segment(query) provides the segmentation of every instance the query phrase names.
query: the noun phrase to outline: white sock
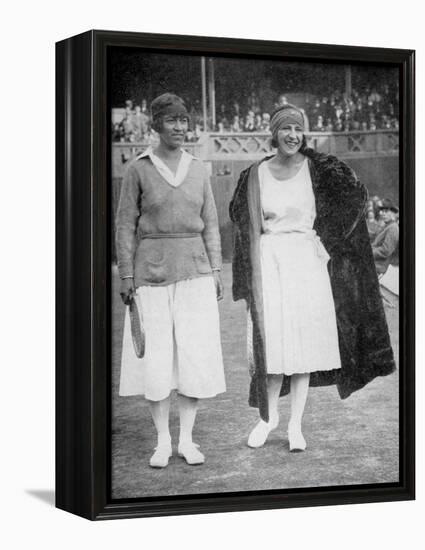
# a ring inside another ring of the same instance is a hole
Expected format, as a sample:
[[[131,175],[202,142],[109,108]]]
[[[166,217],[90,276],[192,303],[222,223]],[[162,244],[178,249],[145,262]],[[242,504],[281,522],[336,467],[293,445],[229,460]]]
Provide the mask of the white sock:
[[[160,432],[162,433],[158,433],[158,446],[168,445],[171,444],[171,437],[169,432]]]

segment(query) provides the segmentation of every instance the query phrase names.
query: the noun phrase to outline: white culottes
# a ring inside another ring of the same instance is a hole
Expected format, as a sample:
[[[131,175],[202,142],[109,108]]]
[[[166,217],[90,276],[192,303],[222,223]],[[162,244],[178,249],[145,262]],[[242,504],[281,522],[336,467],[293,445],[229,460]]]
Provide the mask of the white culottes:
[[[271,234],[266,234],[261,237],[261,258],[267,370],[269,374],[293,374],[336,369],[341,368],[335,309],[327,266],[329,256],[314,231],[306,233],[298,232]]]
[[[149,400],[158,401],[165,399],[173,389],[186,396],[197,398],[208,398],[225,391],[225,384],[220,335],[218,305],[213,277],[209,276],[180,281],[166,286],[142,286],[137,288],[137,297],[140,314],[143,318],[146,341],[144,358],[139,359],[134,352],[128,308],[125,317],[119,394],[122,396],[143,395]]]

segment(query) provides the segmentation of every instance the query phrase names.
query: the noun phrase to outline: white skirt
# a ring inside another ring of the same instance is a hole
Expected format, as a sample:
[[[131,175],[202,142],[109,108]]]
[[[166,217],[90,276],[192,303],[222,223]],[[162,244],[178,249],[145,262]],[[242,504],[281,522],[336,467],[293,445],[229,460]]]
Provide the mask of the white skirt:
[[[261,237],[261,258],[264,311],[267,372],[271,374],[293,374],[336,369],[341,368],[335,309],[327,266],[329,256],[313,229],[307,233],[296,232],[290,233],[266,234]]]
[[[137,289],[137,297],[140,313],[143,318],[146,339],[145,354],[142,359],[137,358],[133,346],[128,308],[125,317],[119,394],[123,396],[144,395],[148,400],[157,401],[165,399],[173,389],[186,396],[198,398],[208,398],[225,391],[225,384],[220,335],[219,316],[214,281],[212,277],[202,277],[174,283],[166,286],[142,286]]]

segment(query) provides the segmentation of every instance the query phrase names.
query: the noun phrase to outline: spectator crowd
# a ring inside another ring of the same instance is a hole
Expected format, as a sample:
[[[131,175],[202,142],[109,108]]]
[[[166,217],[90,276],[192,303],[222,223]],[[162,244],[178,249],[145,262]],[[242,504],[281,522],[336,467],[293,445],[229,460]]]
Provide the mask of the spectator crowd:
[[[399,108],[398,90],[391,90],[389,85],[385,84],[380,88],[366,89],[362,94],[353,89],[350,97],[340,91],[336,91],[327,96],[316,98],[312,104],[308,106],[307,111],[310,124],[310,131],[323,131],[330,132],[353,131],[398,130],[399,126],[398,112]]]
[[[317,97],[307,96],[303,108],[306,118],[308,131],[319,132],[337,132],[387,130],[398,130],[399,126],[398,112],[399,108],[398,90],[385,83],[375,87],[366,86],[360,90],[352,89],[350,96],[338,90],[333,91],[326,96]],[[257,93],[253,91],[239,101],[218,104],[215,126],[209,118],[207,130],[222,133],[245,133],[249,132],[266,133],[270,132],[270,112],[265,111]],[[147,100],[143,99],[140,105],[134,105],[132,100],[126,100],[125,113],[121,121],[114,124],[112,131],[114,141],[150,143],[157,138],[151,127],[151,120]],[[195,101],[190,107],[191,127],[186,139],[190,142],[197,142],[204,131],[202,112],[199,101]],[[276,102],[267,104],[275,108],[289,102],[287,97],[281,93]]]

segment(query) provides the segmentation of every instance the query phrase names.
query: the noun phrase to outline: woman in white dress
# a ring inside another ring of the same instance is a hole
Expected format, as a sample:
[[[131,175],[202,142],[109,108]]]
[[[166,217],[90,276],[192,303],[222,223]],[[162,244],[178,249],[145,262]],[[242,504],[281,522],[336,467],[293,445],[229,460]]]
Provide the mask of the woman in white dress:
[[[172,390],[177,390],[180,421],[178,453],[191,465],[204,463],[204,456],[191,438],[199,399],[212,397],[225,391],[217,299],[222,299],[223,288],[220,277],[221,253],[217,214],[207,172],[202,162],[186,152],[182,148],[189,121],[189,116],[182,98],[167,93],[156,98],[151,105],[153,127],[159,134],[159,145],[154,149],[150,148],[129,163],[123,181],[118,210],[116,238],[119,274],[121,279],[120,293],[126,305],[133,297],[138,304],[141,320],[145,328],[146,346],[143,358],[137,358],[133,348],[129,315],[127,310],[124,330],[120,387],[120,396],[143,395],[148,401],[157,434],[157,445],[149,466],[161,468],[167,466],[172,452],[169,424],[170,396]]]
[[[306,442],[302,432],[302,420],[310,384],[319,385],[337,384],[341,397],[345,397],[378,375],[388,374],[394,370],[394,362],[383,310],[379,298],[367,232],[360,223],[367,194],[349,167],[334,157],[319,154],[306,147],[303,111],[288,103],[273,112],[270,125],[276,154],[252,166],[242,173],[230,207],[230,216],[235,225],[235,247],[233,261],[233,299],[245,298],[248,306],[248,339],[252,378],[250,404],[259,407],[261,418],[249,435],[248,445],[255,448],[264,445],[270,432],[278,427],[278,398],[290,388],[291,413],[288,425],[289,447],[291,451],[305,451]],[[339,335],[333,290],[342,301],[347,295],[347,303],[339,306],[340,326],[348,333]],[[373,323],[380,336],[374,342],[363,325]],[[357,309],[350,309],[356,301],[366,314],[359,321]],[[332,249],[334,278],[331,282],[328,265]],[[363,288],[369,291],[366,297],[358,290]],[[357,286],[356,277],[366,277]],[[325,248],[319,235],[323,237],[329,250]],[[350,339],[357,329],[360,336]],[[355,325],[351,330],[349,325],[353,318]],[[348,344],[340,349],[342,340]],[[358,263],[364,261],[364,271]],[[319,204],[320,215],[316,216]]]
[[[334,304],[327,266],[329,257],[313,227],[315,216],[315,201],[306,157],[299,152],[303,140],[304,126],[302,115],[297,110],[283,109],[272,118],[271,128],[276,140],[277,154],[260,165],[259,174],[264,233],[261,239],[261,255],[267,364],[269,377],[268,385],[271,429],[278,426],[278,400],[284,374],[291,377],[291,416],[288,426],[288,437],[291,450],[305,450],[306,444],[300,427],[308,392],[311,370],[332,370],[340,367],[337,329]],[[269,432],[269,425],[260,421],[248,437],[248,446],[255,447],[263,445]]]
[[[276,156],[260,165],[259,170],[261,201],[264,219],[264,233],[261,239],[261,257],[267,361],[269,380],[270,423],[274,427],[278,425],[277,405],[284,374],[291,377],[291,417],[288,427],[289,448],[304,450],[306,445],[301,430],[301,422],[306,401],[311,371],[340,369],[340,361],[335,310],[327,266],[329,256],[313,228],[316,213],[314,196],[306,157],[297,153],[302,140],[303,127],[288,117],[278,132],[278,152]],[[255,447],[262,443],[268,429],[261,421],[249,435],[248,446]]]

